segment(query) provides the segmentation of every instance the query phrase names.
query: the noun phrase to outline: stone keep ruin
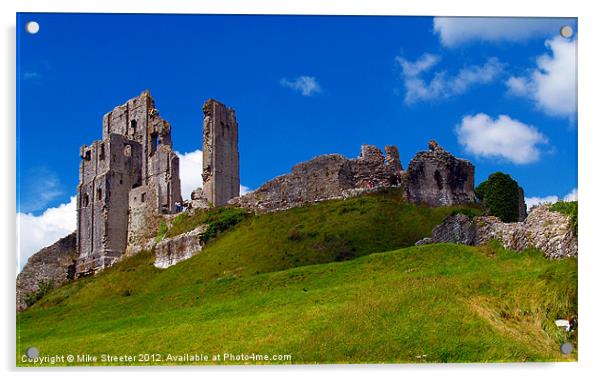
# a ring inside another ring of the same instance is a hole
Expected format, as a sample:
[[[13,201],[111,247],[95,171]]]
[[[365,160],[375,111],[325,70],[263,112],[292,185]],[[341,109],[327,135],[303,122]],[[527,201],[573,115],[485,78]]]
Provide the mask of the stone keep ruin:
[[[128,244],[147,236],[156,216],[176,212],[176,203],[181,201],[179,170],[179,160],[172,148],[171,125],[160,117],[149,92],[145,91],[139,96],[114,109],[103,117],[102,140],[81,148],[80,182],[78,186],[77,205],[77,251],[76,274],[80,276],[110,266],[123,255]]]

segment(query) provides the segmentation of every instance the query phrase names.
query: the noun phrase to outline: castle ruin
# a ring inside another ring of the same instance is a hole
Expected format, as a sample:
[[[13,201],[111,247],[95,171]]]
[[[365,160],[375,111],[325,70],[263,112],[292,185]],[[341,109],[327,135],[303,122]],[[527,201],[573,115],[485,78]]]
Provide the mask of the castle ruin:
[[[204,117],[203,126],[203,195],[212,206],[223,206],[231,199],[239,196],[240,190],[239,158],[238,145],[238,125],[234,110],[213,99],[209,99],[203,106]]]
[[[404,172],[396,146],[386,146],[384,152],[375,146],[363,145],[359,157],[350,159],[338,154],[326,154],[294,166],[291,172],[268,181],[253,192],[240,196],[240,183],[238,141],[238,125],[234,110],[211,98],[203,105],[203,160],[202,177],[204,186],[193,191],[188,202],[182,202],[179,172],[179,159],[172,147],[170,124],[160,117],[150,93],[146,91],[103,116],[102,140],[81,147],[80,177],[77,192],[77,229],[75,233],[40,251],[31,257],[17,278],[17,308],[22,311],[26,306],[23,297],[36,291],[38,282],[51,279],[55,284],[96,272],[112,265],[126,254],[134,254],[142,249],[155,249],[155,267],[166,268],[190,257],[202,250],[197,236],[208,226],[202,225],[192,231],[158,242],[156,238],[159,224],[181,211],[184,205],[190,208],[206,208],[226,205],[245,208],[257,212],[269,212],[287,209],[325,200],[346,198],[385,188],[398,188],[410,203],[432,206],[459,205],[475,201],[474,186],[474,167],[469,161],[457,158],[433,141],[429,142],[428,150],[417,153]],[[519,212],[521,221],[527,215],[523,190],[519,188]]]
[[[181,202],[179,170],[179,160],[172,148],[170,124],[160,117],[149,91],[144,92],[103,116],[102,139],[80,149],[81,163],[77,199],[77,248],[76,275],[81,276],[111,265],[123,255],[128,244],[148,235],[149,222],[156,216],[176,212],[176,203]]]

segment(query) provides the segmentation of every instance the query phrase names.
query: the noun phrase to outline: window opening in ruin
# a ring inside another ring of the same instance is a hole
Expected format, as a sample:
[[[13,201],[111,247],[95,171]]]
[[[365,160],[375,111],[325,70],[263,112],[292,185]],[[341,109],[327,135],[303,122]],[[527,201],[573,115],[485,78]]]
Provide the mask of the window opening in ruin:
[[[87,193],[85,193],[83,197],[83,207],[87,207],[89,203],[89,198]]]
[[[158,138],[158,134],[156,133],[152,133],[151,136],[151,152],[149,153],[153,154],[156,150],[157,148]]]
[[[105,156],[105,144],[103,143],[100,144],[100,149],[99,158],[100,160],[104,160]]]
[[[86,160],[90,160],[91,158],[91,154],[90,150],[87,150],[85,153],[84,157]]]
[[[125,144],[124,149],[124,156],[129,157],[131,156],[131,149],[132,149],[131,145],[127,144]]]
[[[146,193],[142,193],[141,196],[141,202],[144,203],[146,198]]]
[[[137,121],[132,119],[130,123],[131,131],[132,136],[135,136],[137,127]]]
[[[98,201],[102,200],[102,190],[103,189],[99,188],[97,190],[97,200],[100,200]]]

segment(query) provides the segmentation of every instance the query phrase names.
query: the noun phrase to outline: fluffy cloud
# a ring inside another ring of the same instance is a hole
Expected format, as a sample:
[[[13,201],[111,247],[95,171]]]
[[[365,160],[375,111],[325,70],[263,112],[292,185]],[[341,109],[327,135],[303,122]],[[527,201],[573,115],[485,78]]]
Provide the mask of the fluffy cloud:
[[[421,101],[425,101],[443,99],[462,94],[468,91],[468,89],[476,85],[489,83],[500,76],[503,72],[503,65],[495,58],[490,58],[481,66],[476,65],[464,67],[454,75],[449,75],[444,71],[435,72],[430,81],[423,80],[423,74],[429,72],[440,60],[441,57],[427,53],[418,58],[416,61],[409,61],[402,57],[398,56],[396,60],[401,69],[405,90],[405,96],[404,100],[406,104],[412,104]]]
[[[72,196],[69,202],[60,205],[56,207],[46,209],[42,214],[36,216],[31,213],[17,213],[17,251],[18,259],[17,263],[19,271],[23,266],[29,257],[44,247],[51,245],[59,239],[67,235],[76,229],[76,197]]]
[[[291,80],[284,78],[280,79],[280,83],[283,87],[290,88],[301,93],[304,96],[310,96],[316,93],[321,93],[321,88],[315,77],[307,76],[301,76]]]
[[[557,34],[562,26],[574,24],[573,19],[549,18],[495,17],[435,17],[433,23],[433,33],[439,36],[442,45],[449,47],[454,47],[464,43],[479,41],[493,42],[508,41],[512,42],[523,41],[536,37],[545,37]]]
[[[575,188],[573,190],[566,195],[564,196],[563,200],[566,201],[577,201],[578,199],[578,190],[579,189]]]
[[[459,143],[469,152],[479,157],[504,159],[516,164],[524,164],[537,161],[541,155],[538,145],[547,143],[547,138],[534,127],[513,119],[506,115],[501,115],[495,120],[488,115],[483,113],[465,116],[456,128]]]
[[[542,204],[554,203],[558,201],[560,197],[553,195],[541,197],[525,197],[525,202],[527,206],[527,210],[529,210],[534,206]],[[565,201],[578,201],[578,189],[574,188],[567,194],[562,198]]]
[[[576,41],[563,38],[559,36],[545,42],[548,52],[538,57],[536,61],[536,68],[530,71],[527,76],[512,76],[506,82],[509,94],[528,98],[532,100],[538,108],[549,115],[573,118],[577,109]]]
[[[180,164],[180,171],[181,191],[183,199],[190,199],[192,191],[202,186],[202,175],[203,159],[201,149],[186,153],[182,153],[176,152],[179,158]]]
[[[183,199],[190,199],[192,191],[203,186],[202,176],[203,158],[201,149],[186,153],[182,153],[176,152],[180,161],[180,172],[181,190]],[[240,194],[243,195],[252,191],[252,189],[244,185],[240,185]]]

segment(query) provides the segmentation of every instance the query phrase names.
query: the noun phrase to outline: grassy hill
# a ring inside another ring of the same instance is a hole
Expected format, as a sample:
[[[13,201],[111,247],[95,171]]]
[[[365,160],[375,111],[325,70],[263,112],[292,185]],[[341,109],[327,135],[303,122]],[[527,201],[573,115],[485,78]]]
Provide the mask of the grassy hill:
[[[405,203],[398,193],[390,192],[340,201],[332,201],[278,213],[249,217],[210,243],[201,254],[166,270],[155,269],[151,251],[125,260],[94,277],[82,279],[52,291],[30,309],[17,316],[17,365],[26,347],[37,346],[42,355],[61,354],[121,355],[160,354],[163,361],[168,354],[247,354],[292,355],[278,358],[271,363],[446,362],[473,361],[575,360],[577,355],[562,356],[557,347],[567,339],[576,340],[554,326],[554,320],[576,313],[577,260],[548,261],[538,252],[513,253],[494,246],[478,248],[447,244],[404,248],[430,233],[431,228],[457,209],[416,207]],[[189,364],[185,362],[137,362],[133,364]]]

